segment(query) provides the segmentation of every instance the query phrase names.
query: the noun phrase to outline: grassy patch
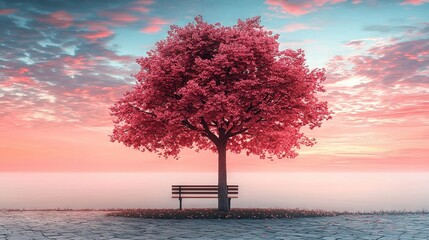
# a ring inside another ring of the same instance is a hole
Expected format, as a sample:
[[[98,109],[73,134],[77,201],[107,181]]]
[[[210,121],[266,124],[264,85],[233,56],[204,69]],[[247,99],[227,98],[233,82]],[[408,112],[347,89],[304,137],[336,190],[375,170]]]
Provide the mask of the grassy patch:
[[[336,212],[317,210],[286,209],[284,209],[240,208],[238,209],[233,209],[229,212],[220,212],[215,209],[187,209],[183,210],[171,209],[134,209],[119,211],[108,213],[108,216],[137,217],[138,218],[167,219],[262,219],[285,218],[312,217],[333,216],[337,216]]]
[[[33,211],[38,212],[84,212],[99,211],[106,212],[108,216],[159,219],[270,219],[291,218],[314,217],[327,217],[345,215],[400,215],[423,214],[429,214],[428,210],[411,211],[401,210],[356,212],[344,211],[306,210],[308,209],[290,209],[268,208],[233,208],[229,213],[222,212],[218,212],[217,209],[208,208],[198,209],[187,209],[183,210],[173,209],[60,209],[0,209],[0,212],[29,212]]]
[[[318,210],[292,209],[278,209],[256,208],[239,208],[237,209],[233,209],[228,213],[216,211],[218,209],[187,209],[183,210],[173,209],[130,209],[111,212],[106,215],[111,216],[139,218],[162,219],[271,219],[290,218],[313,217],[326,217],[344,215],[395,215],[418,214],[428,214],[428,210],[414,211],[384,211],[362,212],[342,212]]]

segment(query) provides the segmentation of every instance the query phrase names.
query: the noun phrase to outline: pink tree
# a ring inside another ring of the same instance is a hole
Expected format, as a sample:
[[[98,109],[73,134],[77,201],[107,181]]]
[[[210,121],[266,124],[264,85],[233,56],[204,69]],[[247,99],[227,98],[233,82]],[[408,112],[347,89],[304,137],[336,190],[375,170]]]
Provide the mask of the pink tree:
[[[238,20],[238,24],[231,27],[205,23],[201,17],[196,17],[194,22],[182,27],[172,26],[166,39],[158,42],[155,49],[148,52],[146,57],[139,58],[137,62],[142,69],[135,75],[137,82],[133,90],[125,94],[111,109],[115,125],[111,139],[143,151],[155,152],[166,157],[170,156],[177,157],[182,148],[208,149],[218,153],[218,211],[229,211],[227,189],[226,150],[237,154],[244,150],[248,153],[264,157],[292,158],[296,156],[296,150],[302,145],[311,146],[316,142],[300,132],[301,127],[308,125],[310,129],[321,126],[322,121],[331,118],[326,102],[319,101],[316,94],[324,91],[321,84],[325,79],[324,70],[316,69],[310,71],[305,64],[305,56],[302,50],[279,50],[278,36],[260,26],[260,17],[251,18],[245,21]]]

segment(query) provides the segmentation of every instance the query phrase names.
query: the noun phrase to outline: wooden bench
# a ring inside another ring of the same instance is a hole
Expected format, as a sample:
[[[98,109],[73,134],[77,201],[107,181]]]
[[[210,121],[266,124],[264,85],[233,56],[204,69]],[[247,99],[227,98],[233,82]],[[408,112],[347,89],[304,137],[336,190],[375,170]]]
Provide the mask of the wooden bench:
[[[180,205],[179,207],[182,211],[182,198],[218,198],[218,185],[172,185],[172,198],[178,198]],[[238,198],[238,185],[228,185],[228,203],[230,209],[231,203],[231,198]]]

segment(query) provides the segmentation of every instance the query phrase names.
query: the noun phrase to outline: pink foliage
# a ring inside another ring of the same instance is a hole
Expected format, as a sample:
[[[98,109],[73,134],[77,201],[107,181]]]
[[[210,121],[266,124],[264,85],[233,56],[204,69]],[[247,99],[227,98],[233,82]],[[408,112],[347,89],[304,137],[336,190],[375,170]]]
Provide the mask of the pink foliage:
[[[158,42],[155,49],[148,52],[148,56],[136,60],[141,67],[141,71],[135,75],[137,83],[133,90],[125,94],[111,109],[111,113],[115,118],[115,127],[110,139],[143,151],[147,150],[168,156],[177,156],[182,147],[216,150],[220,144],[226,144],[228,150],[239,154],[243,149],[249,154],[256,154],[262,158],[276,156],[280,158],[297,156],[296,151],[301,145],[311,146],[316,142],[300,132],[301,127],[306,126],[312,128],[321,126],[322,121],[331,118],[326,103],[319,101],[316,94],[324,91],[321,84],[325,79],[324,70],[318,69],[310,70],[306,67],[304,52],[291,50],[279,51],[278,35],[274,35],[261,27],[259,16],[245,21],[239,20],[236,26],[229,27],[204,22],[201,17],[196,17],[196,23],[190,23],[184,27],[172,26],[166,39]]]

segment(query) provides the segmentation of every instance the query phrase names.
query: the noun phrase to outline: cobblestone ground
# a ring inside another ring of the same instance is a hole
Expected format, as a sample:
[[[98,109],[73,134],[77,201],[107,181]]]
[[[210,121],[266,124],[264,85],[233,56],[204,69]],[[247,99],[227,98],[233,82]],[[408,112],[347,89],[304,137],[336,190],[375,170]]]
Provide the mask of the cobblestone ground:
[[[429,239],[429,214],[419,215],[395,215],[373,216],[369,215],[287,219],[255,220],[168,220],[136,219],[117,217],[105,217],[106,212],[94,211],[26,211],[22,212],[0,211],[0,240],[57,239],[292,239],[320,239],[324,240],[343,239],[377,239],[381,240],[404,239]]]

